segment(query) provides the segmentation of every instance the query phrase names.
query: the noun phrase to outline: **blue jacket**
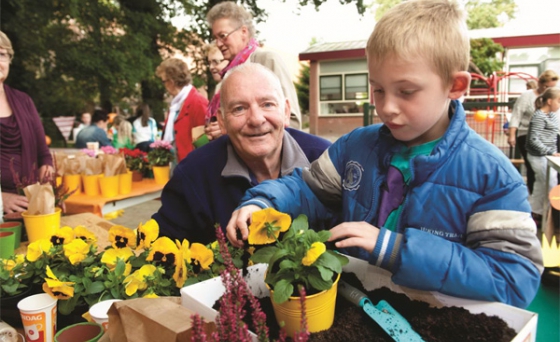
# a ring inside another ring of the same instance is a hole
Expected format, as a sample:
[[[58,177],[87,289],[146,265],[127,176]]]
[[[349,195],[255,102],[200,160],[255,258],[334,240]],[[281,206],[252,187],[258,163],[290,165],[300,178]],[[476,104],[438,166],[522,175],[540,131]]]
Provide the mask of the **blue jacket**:
[[[82,129],[78,134],[76,138],[75,147],[78,148],[87,148],[87,142],[99,142],[99,147],[106,146],[112,146],[112,141],[108,138],[107,133],[103,129],[98,127],[94,122],[92,124]]]
[[[429,156],[417,156],[409,162],[412,175],[403,203],[404,208],[394,232],[381,227],[374,251],[370,253],[360,248],[349,248],[346,252],[393,272],[392,280],[397,284],[422,290],[437,291],[454,296],[481,300],[502,302],[525,308],[536,295],[543,267],[541,250],[527,197],[528,193],[523,179],[503,153],[468,127],[462,105],[454,100],[455,114],[450,111],[451,121],[445,133]],[[365,221],[377,226],[381,192],[392,156],[403,147],[402,143],[394,139],[387,128],[381,124],[357,129],[341,138],[307,170],[297,170],[293,175],[274,182],[266,182],[249,190],[243,204],[256,204],[262,207],[270,206],[294,216],[301,213],[307,214],[310,220],[323,216],[328,208],[341,209],[344,222]]]
[[[160,225],[160,235],[167,236],[173,239],[187,239],[191,242],[199,242],[205,244],[216,241],[215,224],[220,224],[224,232],[232,213],[239,203],[246,190],[257,184],[256,179],[252,176],[247,167],[235,152],[227,136],[222,136],[216,140],[192,151],[173,171],[173,175],[164,188],[161,199],[162,205],[158,212],[152,216]],[[325,151],[331,144],[328,140],[299,131],[287,128],[283,140],[281,176],[291,174],[296,167],[307,167]]]

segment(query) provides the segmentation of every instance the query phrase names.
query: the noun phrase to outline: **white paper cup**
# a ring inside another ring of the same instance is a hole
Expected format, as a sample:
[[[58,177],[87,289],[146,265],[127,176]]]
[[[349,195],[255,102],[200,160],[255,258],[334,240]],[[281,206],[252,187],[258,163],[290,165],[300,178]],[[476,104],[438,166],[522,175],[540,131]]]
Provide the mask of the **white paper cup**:
[[[111,300],[106,300],[95,304],[89,309],[89,313],[93,320],[97,323],[103,326],[104,330],[107,331],[109,323],[108,316],[108,311],[114,302],[122,301],[119,299],[113,299]]]
[[[56,331],[57,305],[57,299],[51,297],[49,294],[43,293],[27,297],[18,302],[17,306],[20,312],[21,317],[26,338],[26,341],[31,342],[39,341],[44,342],[53,342]]]
[[[99,149],[99,142],[88,142],[86,143],[87,149],[95,151],[98,151]]]

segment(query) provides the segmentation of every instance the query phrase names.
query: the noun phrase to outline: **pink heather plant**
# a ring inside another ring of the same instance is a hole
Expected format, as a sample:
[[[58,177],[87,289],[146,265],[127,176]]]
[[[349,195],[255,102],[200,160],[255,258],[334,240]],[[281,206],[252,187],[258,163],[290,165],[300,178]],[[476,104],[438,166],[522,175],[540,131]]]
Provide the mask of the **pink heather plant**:
[[[258,340],[262,342],[266,342],[270,341],[266,324],[266,316],[262,310],[259,301],[251,292],[242,275],[241,270],[235,268],[222,231],[220,227],[216,227],[216,234],[220,249],[226,268],[221,275],[225,289],[224,293],[220,299],[220,308],[216,323],[217,327],[215,331],[208,340],[203,328],[203,321],[198,314],[193,315],[192,319],[193,335],[192,342],[219,341],[251,341],[248,326],[242,321],[246,313],[243,308],[248,299],[252,309],[252,318]],[[302,313],[302,327],[304,331],[296,334],[297,341],[302,342],[306,342],[308,337],[305,314],[304,310]],[[281,328],[278,342],[284,342],[286,337],[285,330]],[[302,301],[305,302],[305,291],[302,291]],[[305,308],[302,302],[302,308]]]
[[[148,153],[147,158],[149,163],[153,166],[166,166],[174,160],[174,154],[172,151],[172,146],[169,142],[160,140],[161,141],[156,141],[150,145],[151,150]]]

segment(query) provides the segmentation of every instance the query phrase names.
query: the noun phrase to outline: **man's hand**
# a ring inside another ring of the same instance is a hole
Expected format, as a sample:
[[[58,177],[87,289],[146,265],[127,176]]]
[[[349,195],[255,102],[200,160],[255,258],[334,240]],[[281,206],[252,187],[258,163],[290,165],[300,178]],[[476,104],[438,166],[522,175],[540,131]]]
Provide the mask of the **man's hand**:
[[[512,127],[509,128],[508,143],[511,147],[515,147],[516,145],[516,133],[517,129],[518,128]]]
[[[28,202],[27,197],[11,193],[2,192],[3,210],[6,214],[17,212],[22,212],[26,210],[28,206]]]
[[[206,125],[204,129],[207,136],[210,141],[216,139],[222,135],[222,133],[219,125],[218,122],[212,122],[207,125]]]
[[[330,229],[331,235],[328,241],[336,241],[335,244],[336,248],[360,247],[366,250],[370,253],[374,250],[379,233],[379,228],[376,227],[366,222],[344,222]]]
[[[226,230],[226,235],[228,239],[232,244],[234,246],[238,248],[242,248],[246,239],[247,241],[248,235],[248,224],[250,224],[252,213],[261,210],[260,206],[252,205],[241,207],[241,208],[233,212],[232,217],[228,223]],[[242,238],[238,239],[238,229]]]

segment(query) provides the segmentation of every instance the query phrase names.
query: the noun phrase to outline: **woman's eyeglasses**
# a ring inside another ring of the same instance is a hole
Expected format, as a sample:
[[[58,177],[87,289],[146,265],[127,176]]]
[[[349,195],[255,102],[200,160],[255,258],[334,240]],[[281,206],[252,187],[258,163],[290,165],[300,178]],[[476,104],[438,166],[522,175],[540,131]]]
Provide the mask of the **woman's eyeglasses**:
[[[211,59],[213,60],[209,60],[209,64],[211,67],[215,67],[217,66],[225,60],[226,59]]]
[[[223,43],[227,40],[229,36],[240,29],[240,28],[244,26],[242,25],[232,31],[228,33],[222,33],[215,36],[214,37],[216,41],[221,41],[219,42]]]

